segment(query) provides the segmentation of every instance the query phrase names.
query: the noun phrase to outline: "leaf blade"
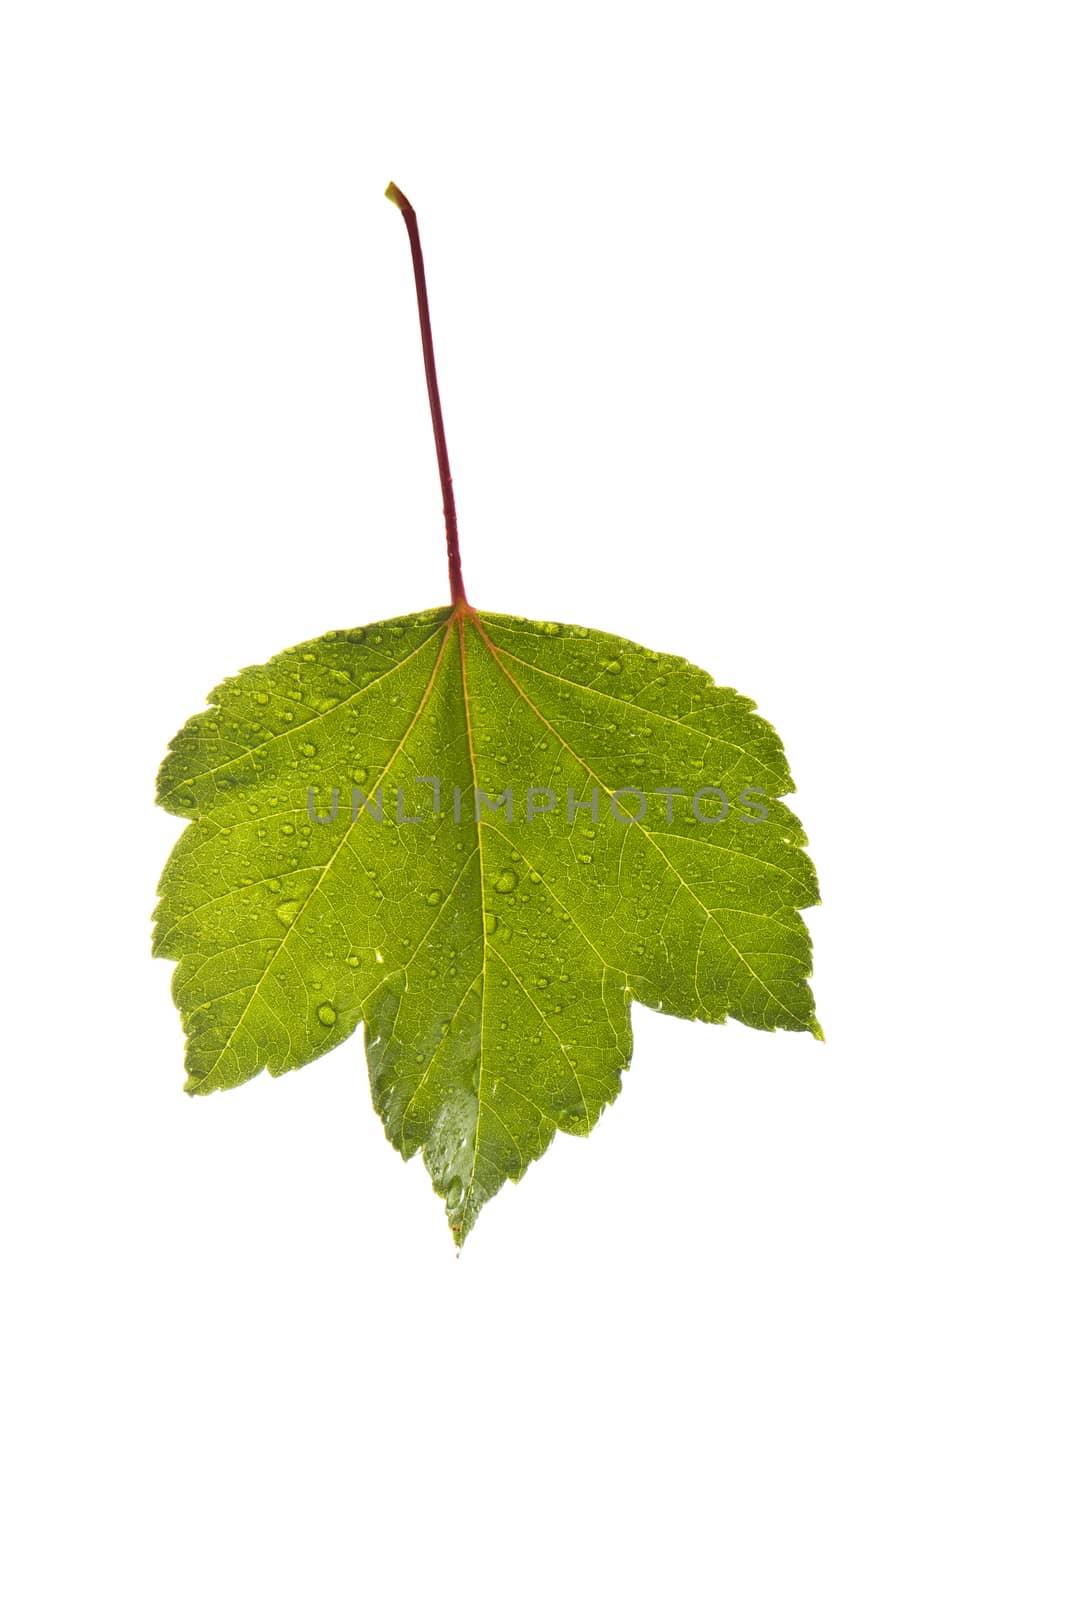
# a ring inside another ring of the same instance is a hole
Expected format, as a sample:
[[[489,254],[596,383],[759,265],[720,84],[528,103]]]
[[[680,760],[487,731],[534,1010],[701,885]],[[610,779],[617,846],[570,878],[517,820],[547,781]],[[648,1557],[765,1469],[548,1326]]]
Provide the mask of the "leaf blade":
[[[794,788],[779,737],[748,701],[688,662],[594,630],[473,612],[462,605],[322,637],[226,681],[173,741],[160,773],[159,804],[191,819],[162,875],[154,951],[177,962],[173,993],[185,1020],[190,1093],[235,1086],[262,1071],[289,1072],[333,1048],[363,1023],[372,1097],[388,1136],[406,1159],[420,1149],[459,1243],[506,1178],[518,1180],[559,1131],[586,1135],[618,1092],[632,1053],[631,1000],[683,1016],[820,1034],[809,987],[811,940],[799,912],[819,897],[802,827],[781,799]],[[362,796],[380,795],[380,822],[364,806],[312,821],[307,790],[325,811],[347,782]],[[691,792],[760,795],[731,806],[717,823],[701,813]],[[407,801],[432,775],[440,792],[440,809],[407,816]],[[531,812],[528,794],[552,792],[558,804]],[[510,789],[514,815],[500,814]]]

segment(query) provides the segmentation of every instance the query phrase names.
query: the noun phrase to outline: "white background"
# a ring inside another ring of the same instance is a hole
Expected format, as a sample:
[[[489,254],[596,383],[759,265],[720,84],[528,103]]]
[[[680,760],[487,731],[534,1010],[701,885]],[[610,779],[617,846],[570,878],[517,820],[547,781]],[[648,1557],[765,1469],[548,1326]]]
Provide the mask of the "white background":
[[[13,1597],[543,1595],[1062,1597],[1066,1590],[1062,702],[1054,692],[1055,564],[1062,550],[1065,327],[1063,12],[1056,4],[435,5],[21,4],[7,8],[1,41],[5,611],[3,1274],[3,1588]],[[303,1072],[195,1102],[182,1095],[182,1039],[166,966],[147,957],[154,886],[180,825],[151,804],[166,742],[220,678],[300,640],[445,600],[443,539],[404,225],[381,193],[392,178],[412,196],[423,228],[470,597],[486,608],[601,627],[687,656],[756,699],[786,740],[825,903],[809,914],[825,1043],[635,1014],[636,1055],[621,1096],[588,1141],[560,1137],[540,1164],[487,1207],[460,1261],[420,1161],[401,1163],[372,1113],[359,1038]]]

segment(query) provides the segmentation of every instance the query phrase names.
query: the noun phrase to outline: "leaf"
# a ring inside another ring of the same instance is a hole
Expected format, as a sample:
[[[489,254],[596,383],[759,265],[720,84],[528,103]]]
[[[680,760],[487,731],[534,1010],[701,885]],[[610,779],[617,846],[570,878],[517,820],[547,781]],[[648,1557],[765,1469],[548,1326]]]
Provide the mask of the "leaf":
[[[174,739],[158,779],[158,803],[190,820],[162,875],[154,952],[178,962],[173,989],[187,1031],[187,1090],[197,1095],[300,1067],[339,1044],[363,1021],[373,1100],[390,1139],[406,1159],[420,1149],[460,1246],[487,1200],[546,1150],[556,1131],[588,1135],[630,1064],[632,1000],[685,1017],[820,1033],[808,984],[811,942],[797,911],[818,899],[802,828],[781,800],[793,788],[779,738],[749,702],[686,662],[599,631],[476,612],[466,598],[417,219],[404,194],[389,185],[409,234],[445,523],[452,606],[315,639],[224,682]]]
[[[173,991],[187,1031],[188,1091],[199,1095],[302,1066],[339,1044],[363,1021],[373,1099],[389,1138],[406,1159],[420,1149],[460,1244],[486,1201],[545,1152],[555,1133],[588,1134],[631,1062],[631,1001],[689,1018],[820,1033],[809,988],[810,940],[798,911],[818,899],[801,825],[780,799],[793,788],[779,738],[749,702],[687,662],[590,629],[477,613],[465,604],[324,636],[224,682],[175,738],[159,775],[158,803],[189,820],[161,879],[154,951],[177,962]]]

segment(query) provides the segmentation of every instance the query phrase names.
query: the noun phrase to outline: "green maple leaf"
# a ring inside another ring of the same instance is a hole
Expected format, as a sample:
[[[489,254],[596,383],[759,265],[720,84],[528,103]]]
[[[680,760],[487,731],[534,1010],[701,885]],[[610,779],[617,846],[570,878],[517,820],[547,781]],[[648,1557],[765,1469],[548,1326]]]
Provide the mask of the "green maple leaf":
[[[594,630],[475,612],[463,589],[414,212],[395,190],[411,234],[446,509],[453,605],[439,610],[325,635],[225,681],[175,738],[159,775],[158,803],[190,820],[162,875],[154,952],[177,962],[173,992],[186,1026],[188,1091],[198,1095],[306,1065],[364,1026],[373,1100],[390,1139],[406,1159],[420,1149],[460,1245],[487,1199],[545,1152],[556,1131],[588,1135],[631,1060],[631,1001],[689,1018],[820,1033],[808,984],[811,942],[798,910],[818,900],[801,824],[781,801],[793,788],[779,738],[748,701],[687,662]]]

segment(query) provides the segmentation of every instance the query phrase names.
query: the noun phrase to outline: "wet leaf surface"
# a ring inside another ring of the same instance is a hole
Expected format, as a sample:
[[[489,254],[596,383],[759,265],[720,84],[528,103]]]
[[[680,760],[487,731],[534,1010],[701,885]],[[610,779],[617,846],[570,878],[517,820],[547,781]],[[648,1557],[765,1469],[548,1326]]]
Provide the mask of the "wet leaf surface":
[[[322,636],[224,682],[175,738],[159,775],[158,803],[189,820],[161,878],[154,951],[177,962],[173,992],[186,1026],[188,1091],[198,1095],[307,1065],[364,1025],[372,1094],[389,1138],[407,1159],[419,1149],[461,1244],[486,1200],[546,1151],[556,1131],[586,1135],[616,1093],[631,1056],[632,1001],[688,1018],[819,1033],[809,986],[810,939],[798,911],[818,898],[801,824],[781,801],[793,788],[779,738],[748,701],[687,662],[590,629],[490,615],[463,605]]]

